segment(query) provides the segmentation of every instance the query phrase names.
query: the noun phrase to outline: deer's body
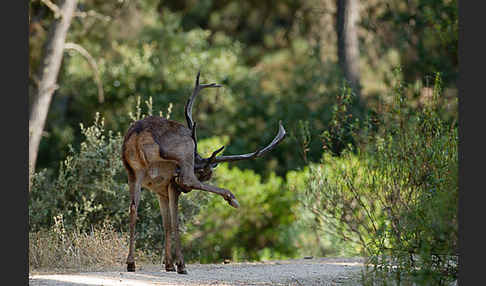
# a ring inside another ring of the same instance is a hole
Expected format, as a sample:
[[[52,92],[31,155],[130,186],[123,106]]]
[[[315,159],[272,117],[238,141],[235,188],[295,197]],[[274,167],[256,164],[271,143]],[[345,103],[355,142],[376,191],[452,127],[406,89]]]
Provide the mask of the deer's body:
[[[183,158],[191,155],[194,146],[191,136],[191,131],[181,124],[161,117],[151,116],[136,122],[130,127],[124,140],[122,159],[129,175],[129,180],[133,180],[137,173],[143,173],[143,177],[142,186],[158,194],[161,188],[167,188],[168,185],[175,176],[178,162],[177,158]],[[168,192],[163,191],[164,195]]]
[[[133,237],[141,189],[143,187],[157,194],[166,236],[166,247],[164,263],[167,271],[175,271],[171,250],[171,239],[175,240],[177,272],[186,273],[181,249],[178,228],[178,215],[177,210],[179,194],[183,191],[189,191],[193,189],[201,189],[219,194],[227,200],[234,200],[233,204],[237,205],[234,195],[229,191],[202,183],[194,174],[194,144],[191,131],[180,123],[155,116],[150,116],[134,123],[129,129],[124,139],[122,150],[122,159],[128,174],[131,198],[132,202],[130,208],[130,227],[131,237]],[[127,260],[129,271],[134,270],[134,239],[131,239],[128,260]]]
[[[204,183],[211,178],[212,170],[218,163],[223,162],[257,158],[272,149],[284,138],[285,131],[281,125],[278,134],[270,145],[258,151],[244,155],[216,156],[223,148],[218,149],[208,158],[202,158],[197,152],[197,143],[195,129],[191,114],[193,101],[200,89],[207,87],[218,87],[218,85],[199,85],[199,73],[194,93],[186,105],[186,117],[188,124],[188,128],[178,122],[155,116],[149,116],[132,124],[126,133],[122,148],[122,161],[127,171],[131,202],[130,203],[130,236],[129,253],[127,259],[127,271],[135,271],[134,251],[135,247],[135,226],[137,218],[137,211],[140,200],[141,187],[143,187],[153,192],[158,196],[165,234],[165,252],[164,263],[167,271],[175,271],[174,261],[176,265],[178,273],[186,273],[179,236],[178,219],[178,199],[181,193],[196,189],[215,193],[221,196],[232,206],[236,209],[239,205],[235,197],[230,191]],[[175,243],[175,262],[172,256],[172,239]]]

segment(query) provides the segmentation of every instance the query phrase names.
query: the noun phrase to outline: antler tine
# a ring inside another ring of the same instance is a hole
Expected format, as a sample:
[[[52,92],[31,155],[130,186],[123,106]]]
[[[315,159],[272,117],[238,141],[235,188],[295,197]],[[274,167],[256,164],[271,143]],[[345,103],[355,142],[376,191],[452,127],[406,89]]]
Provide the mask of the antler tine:
[[[263,156],[266,153],[274,148],[282,141],[286,134],[286,132],[280,120],[279,123],[279,129],[278,133],[271,143],[265,147],[258,150],[252,153],[250,153],[239,155],[220,156],[216,157],[213,156],[214,154],[208,159],[208,163],[217,163],[235,161],[243,160],[248,159],[252,159]],[[216,151],[219,152],[219,150]]]
[[[215,158],[216,155],[222,151],[225,147],[226,146],[223,146],[221,147],[212,153],[212,154],[207,160],[206,166],[207,165],[208,165],[212,163]]]
[[[215,83],[207,84],[201,84],[199,83],[200,75],[200,71],[198,71],[193,92],[191,96],[186,103],[185,108],[185,113],[186,119],[188,126],[189,129],[193,130],[195,122],[194,124],[192,117],[192,109],[194,101],[198,94],[201,89],[213,87],[221,87],[223,86]]]

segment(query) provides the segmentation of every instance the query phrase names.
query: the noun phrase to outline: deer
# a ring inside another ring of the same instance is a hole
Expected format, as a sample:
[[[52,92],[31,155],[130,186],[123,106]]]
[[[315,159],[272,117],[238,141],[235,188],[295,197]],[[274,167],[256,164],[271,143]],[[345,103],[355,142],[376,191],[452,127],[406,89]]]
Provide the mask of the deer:
[[[129,215],[129,250],[126,262],[128,272],[135,272],[135,228],[142,187],[156,194],[158,199],[165,237],[165,252],[163,262],[166,271],[176,271],[175,264],[179,274],[187,274],[181,246],[179,230],[178,201],[181,194],[196,190],[205,191],[219,195],[231,206],[235,208],[239,208],[239,203],[231,191],[205,183],[204,182],[211,179],[214,169],[219,163],[253,159],[260,157],[272,150],[284,139],[286,132],[280,120],[278,133],[270,144],[251,153],[236,155],[217,155],[223,150],[225,146],[215,150],[207,159],[200,156],[197,149],[196,124],[192,118],[192,109],[194,102],[200,91],[206,88],[217,88],[222,86],[216,83],[204,84],[199,84],[200,70],[196,77],[194,90],[185,105],[185,115],[187,123],[187,128],[179,122],[156,116],[148,116],[131,124],[124,137],[121,155],[123,163],[127,173],[130,196]],[[175,261],[172,255],[172,242],[175,242]]]

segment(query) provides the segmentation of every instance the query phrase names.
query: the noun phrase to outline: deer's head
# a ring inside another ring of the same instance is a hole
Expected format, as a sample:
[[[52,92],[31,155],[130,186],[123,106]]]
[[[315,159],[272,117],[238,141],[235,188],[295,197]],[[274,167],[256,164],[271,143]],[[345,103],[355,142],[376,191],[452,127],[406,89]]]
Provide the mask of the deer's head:
[[[185,106],[185,114],[188,126],[192,133],[192,137],[194,141],[194,173],[200,181],[206,181],[210,179],[214,169],[219,163],[224,162],[237,161],[241,160],[252,159],[263,156],[266,153],[271,150],[284,139],[286,132],[280,121],[279,124],[279,129],[278,133],[270,144],[265,147],[261,148],[254,152],[240,155],[218,156],[217,154],[221,152],[224,148],[224,146],[214,151],[210,157],[206,158],[200,156],[197,149],[196,122],[193,121],[192,116],[192,107],[195,99],[201,89],[213,87],[221,87],[221,85],[213,83],[209,84],[200,84],[199,82],[200,72],[198,72],[193,92],[191,96],[188,100]]]

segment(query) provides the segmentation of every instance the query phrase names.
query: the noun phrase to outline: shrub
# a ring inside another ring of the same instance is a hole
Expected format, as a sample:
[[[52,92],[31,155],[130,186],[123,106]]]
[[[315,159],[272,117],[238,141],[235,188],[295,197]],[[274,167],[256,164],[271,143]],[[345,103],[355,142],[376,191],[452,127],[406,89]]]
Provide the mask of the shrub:
[[[208,203],[194,219],[193,229],[189,232],[188,240],[193,244],[198,245],[199,250],[198,257],[201,262],[216,262],[226,258],[234,261],[285,258],[291,256],[295,253],[293,236],[290,232],[290,226],[296,221],[293,207],[295,200],[292,193],[288,192],[282,179],[272,173],[267,180],[262,181],[259,175],[250,170],[241,170],[235,167],[231,168],[224,165],[218,167],[215,180],[215,185],[231,190],[237,198],[240,204],[240,208],[234,209],[218,196],[210,195]]]
[[[121,181],[123,177],[123,168],[119,157],[122,139],[121,135],[110,132],[105,132],[103,120],[97,112],[93,125],[85,128],[81,123],[81,131],[85,139],[81,144],[79,152],[70,146],[69,154],[65,160],[61,162],[58,176],[54,179],[43,170],[34,175],[32,191],[30,195],[29,214],[29,226],[31,231],[36,231],[43,227],[51,227],[54,223],[53,218],[62,214],[67,228],[74,226],[83,230],[89,230],[92,225],[96,225],[110,217],[118,227],[122,222],[128,203],[127,187]]]
[[[329,152],[323,153],[322,163],[312,167],[303,202],[306,207],[313,211],[320,222],[343,239],[357,244],[372,266],[370,274],[380,276],[392,274],[396,282],[408,279],[421,284],[440,284],[457,278],[457,245],[458,237],[457,220],[458,180],[457,126],[441,118],[441,107],[438,103],[440,92],[440,78],[437,76],[433,97],[421,110],[408,107],[403,87],[399,81],[394,91],[394,101],[386,105],[386,111],[375,115],[374,121],[368,120],[363,122],[365,127],[361,133],[353,132],[355,140],[363,143],[357,148],[347,147],[338,158]],[[374,125],[375,131],[368,127]],[[382,122],[377,125],[371,122]]]

